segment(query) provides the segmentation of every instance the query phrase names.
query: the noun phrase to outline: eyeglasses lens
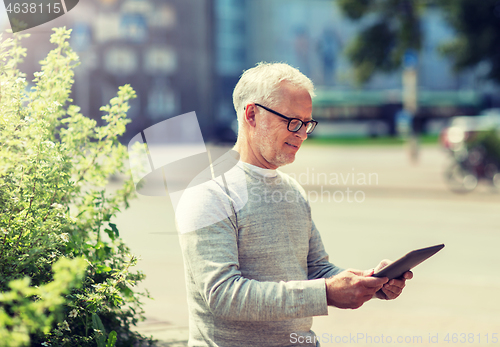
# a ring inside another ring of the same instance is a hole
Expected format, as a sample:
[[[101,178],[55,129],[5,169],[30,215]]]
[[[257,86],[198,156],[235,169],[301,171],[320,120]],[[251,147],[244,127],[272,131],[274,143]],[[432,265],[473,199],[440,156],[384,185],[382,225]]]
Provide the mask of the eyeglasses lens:
[[[315,127],[315,123],[309,123],[307,124],[306,133],[309,134],[313,132],[311,131],[313,131]]]
[[[288,126],[289,130],[293,132],[295,132],[299,130],[302,125],[302,123],[301,121],[297,119],[292,119],[294,120],[291,120]]]

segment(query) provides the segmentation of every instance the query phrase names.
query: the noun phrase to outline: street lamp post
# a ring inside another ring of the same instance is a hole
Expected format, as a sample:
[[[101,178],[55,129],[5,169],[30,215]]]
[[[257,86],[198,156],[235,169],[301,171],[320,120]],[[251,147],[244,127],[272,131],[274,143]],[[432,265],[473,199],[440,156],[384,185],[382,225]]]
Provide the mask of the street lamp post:
[[[404,56],[404,67],[402,76],[403,98],[403,109],[409,116],[409,123],[410,125],[407,137],[408,141],[410,161],[415,164],[418,160],[418,140],[415,127],[413,126],[414,122],[414,117],[416,116],[418,108],[418,80],[417,69],[418,59],[416,51],[408,49]]]

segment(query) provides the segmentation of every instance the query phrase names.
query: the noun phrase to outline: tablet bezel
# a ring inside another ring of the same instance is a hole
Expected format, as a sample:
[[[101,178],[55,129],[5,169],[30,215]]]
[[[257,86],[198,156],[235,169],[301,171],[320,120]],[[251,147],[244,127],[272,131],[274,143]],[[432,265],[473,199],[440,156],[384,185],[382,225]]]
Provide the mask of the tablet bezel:
[[[408,253],[402,257],[372,275],[374,277],[380,277],[378,278],[387,277],[390,279],[396,278],[400,278],[404,273],[410,270],[435,254],[442,249],[446,245],[442,244],[433,246],[414,250]]]

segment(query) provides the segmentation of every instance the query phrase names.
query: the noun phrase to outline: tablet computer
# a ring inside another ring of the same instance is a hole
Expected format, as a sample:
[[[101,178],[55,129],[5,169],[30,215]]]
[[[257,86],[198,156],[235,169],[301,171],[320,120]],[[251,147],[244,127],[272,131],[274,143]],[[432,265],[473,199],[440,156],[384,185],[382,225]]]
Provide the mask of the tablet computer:
[[[405,272],[410,270],[430,257],[435,254],[444,247],[444,244],[440,244],[433,246],[424,248],[411,251],[399,259],[384,268],[373,274],[374,277],[388,277],[389,279],[398,278],[402,276]]]

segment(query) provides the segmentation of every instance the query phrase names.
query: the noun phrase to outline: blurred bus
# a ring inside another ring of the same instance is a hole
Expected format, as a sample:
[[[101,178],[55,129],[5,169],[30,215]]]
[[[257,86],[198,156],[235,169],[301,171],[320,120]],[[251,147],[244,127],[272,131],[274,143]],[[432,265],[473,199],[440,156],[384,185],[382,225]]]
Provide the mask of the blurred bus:
[[[397,135],[396,116],[402,109],[402,94],[400,90],[341,90],[317,89],[313,104],[313,117],[322,124],[315,131],[314,136],[392,136]],[[471,90],[453,91],[429,91],[423,90],[418,93],[418,111],[413,121],[413,125],[417,133],[438,134],[445,125],[450,117],[466,114],[476,114],[485,107],[485,97],[480,93]]]

